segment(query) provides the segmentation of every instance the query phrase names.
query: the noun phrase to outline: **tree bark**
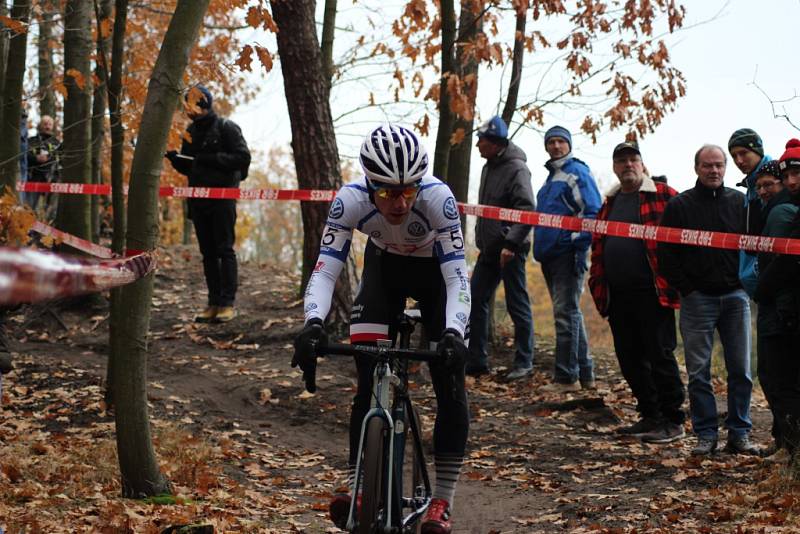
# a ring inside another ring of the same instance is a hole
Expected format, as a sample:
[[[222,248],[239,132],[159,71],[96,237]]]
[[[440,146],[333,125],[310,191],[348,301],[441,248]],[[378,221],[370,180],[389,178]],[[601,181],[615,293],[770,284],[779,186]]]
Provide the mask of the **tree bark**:
[[[440,0],[440,6],[442,47],[441,52],[441,74],[439,104],[439,118],[436,142],[434,154],[433,175],[448,183],[449,177],[448,167],[455,116],[450,107],[450,97],[448,89],[449,76],[455,73],[455,60],[453,51],[456,34],[456,25],[454,5],[453,0]]]
[[[0,106],[0,140],[0,195],[7,186],[15,192],[20,172],[19,160],[20,144],[20,125],[22,106],[22,92],[26,58],[27,32],[12,35],[9,42],[8,55],[6,66],[5,85]],[[31,2],[27,0],[14,0],[10,15],[12,19],[21,23],[27,28],[29,19]]]
[[[95,0],[95,15],[97,23],[97,59],[95,67],[95,74],[98,82],[94,89],[92,108],[91,133],[92,137],[91,146],[91,182],[95,184],[102,183],[102,169],[101,154],[105,138],[105,112],[107,101],[107,81],[108,77],[107,58],[107,50],[109,43],[108,35],[103,35],[104,22],[111,18],[112,12],[112,5],[111,0]],[[100,220],[100,197],[96,195],[91,195],[91,234],[94,242],[99,242]]]
[[[273,17],[279,29],[277,40],[292,133],[292,145],[298,182],[301,189],[336,189],[342,185],[340,165],[329,100],[330,91],[322,66],[322,55],[316,32],[314,0],[271,0]],[[301,209],[304,233],[303,248],[302,289],[306,286],[318,256],[321,234],[325,224],[329,205],[317,202],[301,202]],[[354,263],[349,259],[336,286],[327,323],[339,331],[348,322],[354,287]]]
[[[124,178],[124,150],[125,132],[121,117],[122,70],[124,58],[124,42],[126,30],[128,0],[115,0],[114,23],[112,33],[112,47],[110,68],[106,71],[109,76],[107,83],[109,116],[111,135],[111,170],[113,226],[112,243],[112,250],[118,254],[124,253],[126,225],[125,200],[123,192]],[[111,290],[110,338],[115,338],[120,330],[119,318],[124,315],[120,309],[121,288]],[[114,406],[114,383],[116,360],[113,350],[110,349],[107,370],[105,400],[108,406]]]
[[[520,3],[516,17],[515,42],[513,52],[511,81],[510,82],[507,96],[503,111],[501,116],[505,123],[510,127],[517,104],[523,65],[524,49],[524,38],[528,8],[527,0]]]
[[[65,83],[67,94],[64,105],[63,152],[61,159],[62,164],[61,181],[67,183],[89,183],[91,175],[91,153],[90,149],[91,133],[91,113],[92,77],[90,58],[94,48],[91,31],[92,7],[91,0],[68,0],[65,8],[64,53]],[[56,226],[63,231],[87,240],[91,240],[90,200],[88,195],[59,195]]]
[[[337,0],[325,0],[324,17],[323,22],[321,50],[324,72],[330,90],[333,73],[333,47],[335,32],[335,25],[337,10]]]
[[[472,110],[474,115],[474,104],[477,93],[479,64],[475,57],[464,53],[465,45],[473,41],[482,30],[482,11],[475,12],[479,5],[478,0],[464,0],[461,5],[459,20],[459,44],[456,48],[455,66],[463,84],[472,77],[474,81],[463,89],[469,92],[473,103]],[[456,199],[461,202],[467,202],[468,198],[471,156],[473,148],[472,144],[474,119],[469,119],[459,116],[454,121],[453,132],[461,128],[464,132],[464,136],[461,142],[451,147],[449,155],[448,170],[448,183]],[[465,239],[467,234],[466,217],[462,214],[461,219]]]
[[[210,0],[178,0],[151,76],[132,164],[129,195],[129,224],[126,237],[128,249],[151,250],[156,248],[158,237],[158,188],[164,151],[173,115],[177,107],[182,90],[182,81],[189,58]],[[112,313],[124,312],[124,316],[117,317],[119,329],[111,339],[112,356],[115,360],[114,393],[117,443],[122,479],[122,492],[125,497],[151,496],[169,491],[169,483],[159,470],[151,440],[146,393],[147,333],[149,328],[153,279],[153,274],[122,288],[119,305]]]
[[[10,31],[2,24],[0,24],[0,123],[2,123],[2,105],[6,78],[5,78],[9,47]],[[0,0],[0,17],[9,15],[9,12],[7,0]]]
[[[39,20],[39,33],[37,42],[38,58],[39,116],[47,115],[56,118],[56,104],[54,82],[55,69],[51,49],[51,41],[53,37],[54,19],[59,10],[58,0],[40,0],[42,10]]]

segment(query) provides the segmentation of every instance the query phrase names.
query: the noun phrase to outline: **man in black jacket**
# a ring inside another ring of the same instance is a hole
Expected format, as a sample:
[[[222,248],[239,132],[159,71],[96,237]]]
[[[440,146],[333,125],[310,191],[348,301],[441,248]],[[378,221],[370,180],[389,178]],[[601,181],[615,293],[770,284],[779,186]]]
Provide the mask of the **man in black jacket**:
[[[514,324],[515,346],[515,357],[513,368],[506,377],[511,380],[522,378],[532,373],[534,336],[532,316],[526,282],[525,263],[531,242],[531,225],[479,218],[476,224],[476,243],[480,251],[471,279],[470,354],[465,373],[476,376],[489,371],[487,348],[488,326],[488,314],[491,309],[490,301],[501,279],[504,284],[507,308]],[[479,128],[477,146],[481,155],[487,161],[482,171],[479,195],[479,204],[529,211],[534,210],[530,171],[527,166],[525,153],[507,138],[507,126],[499,116],[495,116]]]
[[[60,161],[62,145],[54,134],[54,119],[47,115],[43,115],[37,127],[37,135],[33,136],[28,139],[27,157],[28,181],[33,182],[56,183],[60,180]],[[40,197],[45,195],[45,212],[52,211],[50,204],[51,195],[42,193],[25,193],[25,201],[32,209],[36,210]]]
[[[165,155],[177,171],[187,176],[189,187],[226,187],[237,188],[250,161],[250,154],[240,129],[235,123],[217,116],[212,107],[213,99],[207,88],[198,85],[189,90],[185,98],[187,115],[193,122],[187,127],[188,139],[184,139],[180,153],[171,150]],[[202,199],[190,198],[187,203],[203,259],[204,272],[208,291],[208,306],[194,318],[198,322],[228,322],[236,316],[234,305],[238,282],[238,266],[234,247],[235,239],[236,201],[232,199]]]
[[[693,430],[699,441],[691,454],[703,456],[712,454],[717,449],[718,415],[711,379],[711,362],[714,332],[718,331],[723,348],[727,374],[728,413],[725,423],[728,433],[727,450],[738,453],[757,454],[759,450],[748,440],[751,428],[750,407],[752,384],[750,372],[751,335],[749,298],[743,289],[738,276],[739,251],[707,247],[706,241],[712,232],[743,233],[745,222],[744,199],[742,193],[723,186],[723,180],[727,161],[725,152],[719,146],[705,145],[695,154],[695,170],[698,177],[696,186],[669,200],[661,221],[663,226],[685,229],[686,242],[693,245],[658,243],[658,261],[661,272],[671,286],[680,292],[680,327],[689,379],[688,387]]]

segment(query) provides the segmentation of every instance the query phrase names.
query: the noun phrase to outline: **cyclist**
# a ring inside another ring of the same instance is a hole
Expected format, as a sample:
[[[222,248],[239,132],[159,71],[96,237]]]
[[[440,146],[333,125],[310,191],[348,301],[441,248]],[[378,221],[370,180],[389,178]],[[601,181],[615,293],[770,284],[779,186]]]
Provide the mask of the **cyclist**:
[[[455,200],[448,186],[429,174],[427,152],[414,132],[398,125],[384,124],[371,131],[364,140],[360,152],[360,163],[365,174],[363,181],[342,186],[332,204],[321,241],[320,255],[305,294],[305,326],[296,339],[292,366],[301,366],[308,391],[315,391],[316,357],[311,343],[327,343],[323,322],[329,311],[335,283],[346,260],[355,228],[370,237],[365,250],[362,276],[351,314],[350,337],[352,343],[366,344],[395,337],[397,319],[403,312],[407,296],[418,300],[424,327],[432,339],[440,339],[435,348],[443,358],[429,365],[437,402],[437,414],[433,432],[436,479],[432,501],[423,520],[422,534],[447,534],[451,532],[451,507],[467,441],[469,418],[464,382],[464,363],[467,352],[464,340],[470,309],[470,293],[459,214]],[[370,360],[357,357],[358,385],[351,410],[348,484],[352,491],[362,421],[370,406],[373,366]],[[340,528],[345,529],[351,501],[350,494],[337,494],[330,504],[330,518]]]

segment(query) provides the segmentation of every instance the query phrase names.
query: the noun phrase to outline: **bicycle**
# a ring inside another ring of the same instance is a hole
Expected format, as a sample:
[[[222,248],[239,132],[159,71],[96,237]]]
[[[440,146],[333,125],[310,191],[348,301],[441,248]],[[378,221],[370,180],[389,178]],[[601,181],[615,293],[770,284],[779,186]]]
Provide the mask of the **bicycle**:
[[[419,417],[411,401],[408,389],[408,361],[430,361],[438,356],[437,352],[409,349],[411,336],[420,317],[418,310],[410,310],[401,315],[398,328],[398,348],[391,348],[391,340],[379,340],[376,346],[340,344],[329,343],[317,349],[318,355],[367,356],[377,362],[374,370],[371,407],[363,419],[357,459],[355,484],[352,491],[350,509],[346,528],[348,532],[356,534],[400,534],[412,532],[416,525],[431,503],[432,491],[422,445]],[[410,477],[404,473],[406,442],[410,436],[411,462]],[[357,502],[359,493],[363,496],[359,508]]]

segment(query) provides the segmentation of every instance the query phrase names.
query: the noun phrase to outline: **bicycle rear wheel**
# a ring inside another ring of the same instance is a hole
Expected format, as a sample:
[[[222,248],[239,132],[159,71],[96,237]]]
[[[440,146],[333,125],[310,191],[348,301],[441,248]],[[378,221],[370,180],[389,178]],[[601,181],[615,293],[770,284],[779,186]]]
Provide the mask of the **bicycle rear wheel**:
[[[371,534],[375,533],[382,515],[381,511],[385,508],[384,497],[385,493],[384,489],[386,484],[384,463],[386,452],[387,428],[384,420],[378,417],[374,417],[369,420],[364,441],[364,455],[362,459],[363,473],[362,499],[357,530],[357,534]]]

